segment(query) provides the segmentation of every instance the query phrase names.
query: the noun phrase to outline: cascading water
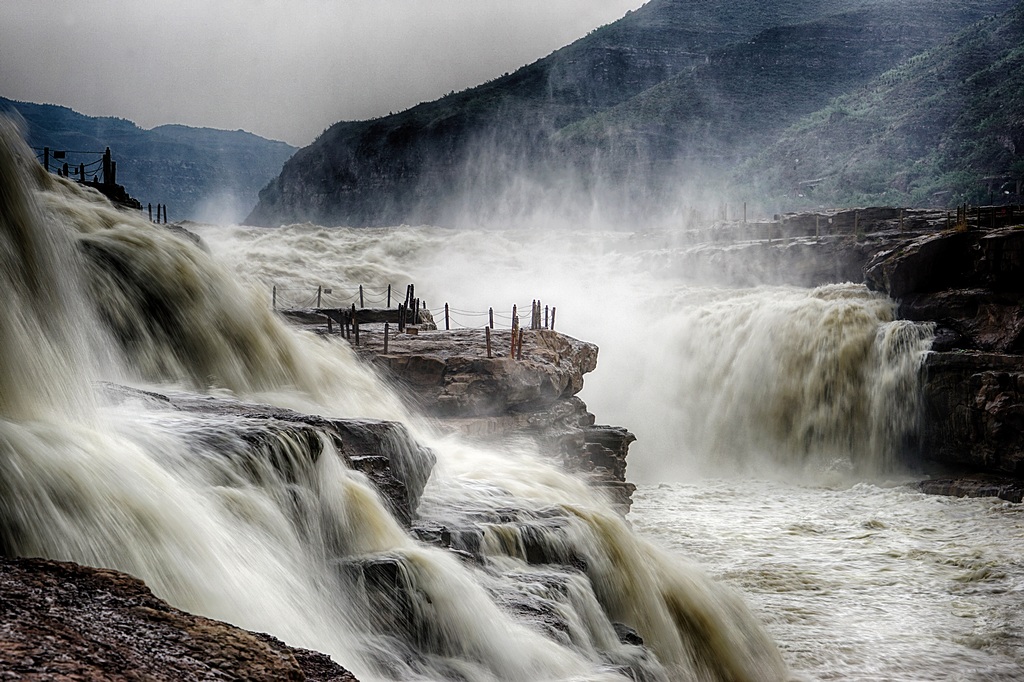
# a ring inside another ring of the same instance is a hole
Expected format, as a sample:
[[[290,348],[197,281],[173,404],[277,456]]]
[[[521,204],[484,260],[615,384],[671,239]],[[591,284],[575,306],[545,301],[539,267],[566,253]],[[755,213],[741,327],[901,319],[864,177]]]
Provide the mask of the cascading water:
[[[180,607],[279,636],[293,644],[325,651],[365,679],[570,680],[780,679],[786,672],[775,647],[734,594],[637,539],[583,484],[526,453],[492,453],[432,436],[346,347],[287,329],[268,310],[267,302],[241,286],[191,239],[115,210],[98,196],[41,172],[9,124],[0,123],[0,244],[7,304],[0,313],[0,547],[6,555],[39,555],[123,570],[142,577],[158,595]],[[184,388],[218,397],[211,404],[256,401],[335,417],[396,419],[437,451],[438,463],[419,506],[422,519],[454,524],[476,548],[476,560],[413,540],[361,474],[348,469],[330,437],[312,437],[298,426],[268,429],[226,413],[195,415],[154,394],[123,389],[111,400],[97,380],[113,380],[175,395]],[[616,631],[613,621],[635,629],[650,647],[641,650]],[[494,537],[512,532],[518,542],[500,543]]]
[[[310,282],[327,282],[346,292],[362,284],[378,287],[397,279],[415,281],[422,291],[453,291],[454,326],[483,326],[488,307],[508,317],[512,303],[530,309],[523,292],[557,306],[559,326],[601,347],[600,370],[589,379],[582,395],[593,412],[628,426],[639,438],[630,451],[629,476],[635,481],[687,480],[695,475],[778,475],[830,480],[889,474],[899,469],[901,448],[915,435],[920,364],[931,343],[932,327],[894,319],[894,302],[857,284],[833,284],[814,289],[782,287],[730,288],[692,281],[672,267],[661,240],[626,233],[532,230],[507,232],[418,228],[359,230],[298,225],[271,230],[258,228],[206,229],[201,232],[220,256],[267,291],[273,283],[284,291],[311,291]],[[280,269],[281,262],[302,261],[303,271]],[[442,301],[432,301],[435,316],[443,315]]]
[[[636,433],[627,474],[639,485],[629,517],[635,530],[684,557],[696,557],[717,579],[741,590],[799,675],[813,679],[876,680],[1019,680],[1024,660],[1024,556],[1024,509],[997,499],[961,499],[927,496],[900,484],[902,444],[914,434],[921,365],[931,340],[931,328],[894,319],[893,302],[858,285],[839,284],[813,289],[770,287],[738,288],[696,280],[678,267],[671,235],[546,229],[505,231],[421,228],[355,229],[297,225],[274,229],[196,227],[219,258],[266,293],[277,284],[280,301],[316,292],[317,283],[332,287],[335,296],[350,296],[361,283],[378,292],[389,283],[413,282],[428,299],[447,291],[453,326],[482,327],[492,305],[498,325],[507,325],[512,303],[528,311],[531,297],[558,307],[558,329],[600,345],[599,367],[581,394],[593,412]],[[609,595],[630,590],[598,576],[622,575],[575,549],[601,540],[600,524],[583,523],[562,501],[571,497],[549,481],[550,470],[448,444],[420,507],[425,518],[455,528],[468,524],[484,529],[483,537],[452,535],[450,546],[484,553],[504,574],[500,584],[484,583],[497,603],[529,611],[552,638],[585,650],[612,651],[608,614],[636,624]],[[672,585],[678,561],[664,575],[642,549],[607,556],[639,557],[659,585]],[[581,587],[580,573],[547,570],[542,561],[552,555],[566,566],[591,568]],[[727,604],[690,604],[690,613],[731,611]],[[663,621],[667,608],[651,608],[651,617]],[[429,302],[438,320],[445,300]],[[616,654],[620,665],[630,663],[628,651]],[[684,594],[718,593],[698,587]],[[519,502],[510,512],[508,492]],[[642,570],[631,580],[644,584]]]

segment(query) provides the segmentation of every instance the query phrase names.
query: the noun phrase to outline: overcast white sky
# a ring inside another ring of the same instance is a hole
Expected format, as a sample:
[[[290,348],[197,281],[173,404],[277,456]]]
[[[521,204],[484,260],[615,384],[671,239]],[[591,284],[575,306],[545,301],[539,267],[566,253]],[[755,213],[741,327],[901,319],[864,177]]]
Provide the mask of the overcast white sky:
[[[166,123],[246,130],[303,147],[336,120],[373,118],[480,83],[535,60],[642,5],[643,0],[0,0],[0,95],[19,100],[60,104],[90,115],[112,115],[127,118],[146,128]]]

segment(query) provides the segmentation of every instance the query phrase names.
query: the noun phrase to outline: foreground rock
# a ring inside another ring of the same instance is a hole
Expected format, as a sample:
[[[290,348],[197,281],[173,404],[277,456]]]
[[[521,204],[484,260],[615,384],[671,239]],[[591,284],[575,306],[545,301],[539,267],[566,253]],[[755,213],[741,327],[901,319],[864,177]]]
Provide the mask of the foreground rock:
[[[250,632],[219,621],[185,613],[156,598],[140,580],[119,572],[39,559],[0,559],[0,679],[121,680],[235,680],[355,682],[356,678],[324,654],[291,647],[268,635]]]
[[[348,467],[364,473],[386,502],[397,519],[408,528],[435,462],[434,454],[413,440],[401,423],[361,419],[329,419],[272,406],[248,403],[202,395],[179,393],[158,394],[106,383],[103,388],[108,397],[120,401],[135,400],[142,401],[157,409],[171,411],[176,422],[189,421],[186,429],[176,429],[204,446],[204,450],[231,456],[251,457],[270,464],[288,480],[296,476],[289,443],[298,442],[313,464],[324,453],[323,437],[327,437]]]
[[[398,335],[390,339],[385,353],[382,332],[363,333],[357,350],[402,385],[424,413],[436,417],[443,426],[482,439],[499,440],[514,437],[530,437],[541,451],[555,457],[567,470],[585,475],[594,486],[605,491],[623,514],[630,508],[633,485],[625,480],[627,449],[636,437],[623,427],[595,425],[595,418],[576,395],[583,387],[583,376],[596,368],[598,347],[548,329],[524,330],[521,359],[511,357],[511,330],[494,330],[491,335],[492,357],[488,358],[484,330],[460,330]]]

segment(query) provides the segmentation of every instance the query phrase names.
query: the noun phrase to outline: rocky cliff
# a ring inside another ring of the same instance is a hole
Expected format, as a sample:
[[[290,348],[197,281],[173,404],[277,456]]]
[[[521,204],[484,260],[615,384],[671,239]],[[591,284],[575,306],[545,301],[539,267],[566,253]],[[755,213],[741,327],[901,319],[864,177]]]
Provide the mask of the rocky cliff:
[[[497,329],[491,334],[492,357],[487,357],[484,330],[458,330],[396,336],[385,353],[380,333],[364,334],[358,350],[403,385],[423,413],[436,417],[443,426],[477,438],[498,441],[516,436],[531,438],[542,453],[560,462],[569,471],[582,474],[595,486],[605,491],[623,513],[628,511],[634,486],[625,480],[627,448],[636,439],[626,428],[596,425],[595,418],[576,395],[583,387],[583,376],[596,368],[598,347],[548,329],[524,330],[521,358],[510,356],[511,331]]]
[[[779,215],[775,220],[757,223],[726,221],[685,233],[692,246],[677,250],[652,266],[685,273],[692,279],[729,285],[783,284],[810,287],[842,281],[862,282],[896,300],[896,316],[935,327],[932,351],[925,357],[919,441],[906,454],[908,462],[937,478],[923,485],[932,492],[996,495],[1019,502],[1024,496],[1024,212],[1020,206],[988,206],[953,211],[880,207]]]
[[[322,653],[290,647],[269,635],[250,632],[225,623],[179,611],[153,595],[141,581],[120,572],[40,559],[12,559],[0,557],[0,675],[5,679],[128,681],[142,679],[160,681],[223,679],[227,680],[357,682],[355,677]]]
[[[952,468],[1024,478],[1024,275],[1024,225],[997,227],[975,226],[971,229],[950,230],[901,242],[875,255],[865,272],[868,285],[889,294],[899,302],[898,313],[903,318],[936,324],[934,351],[927,357],[923,401],[922,454],[930,461]]]

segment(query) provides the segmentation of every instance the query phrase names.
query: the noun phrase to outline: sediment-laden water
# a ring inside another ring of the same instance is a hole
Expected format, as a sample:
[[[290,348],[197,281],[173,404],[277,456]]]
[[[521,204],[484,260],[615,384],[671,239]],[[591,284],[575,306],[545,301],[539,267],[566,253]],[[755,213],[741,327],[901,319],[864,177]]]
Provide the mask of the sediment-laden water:
[[[893,320],[893,302],[856,284],[838,284],[812,289],[773,287],[736,289],[691,278],[670,266],[673,244],[663,236],[622,232],[445,230],[433,228],[358,230],[303,225],[271,230],[243,228],[201,230],[216,252],[263,291],[277,283],[280,297],[309,295],[321,281],[342,301],[361,283],[377,297],[386,281],[414,281],[439,320],[448,301],[454,326],[481,327],[492,305],[499,325],[507,324],[513,303],[527,310],[533,297],[558,307],[558,329],[601,345],[599,365],[581,394],[601,421],[630,426],[639,439],[631,448],[629,477],[641,483],[630,518],[636,531],[741,591],[774,637],[794,673],[807,679],[902,680],[1017,680],[1024,655],[1021,609],[1024,604],[1020,506],[996,500],[963,500],[922,495],[907,488],[913,463],[900,462],[900,444],[915,431],[918,369],[930,342],[931,328]],[[280,258],[303,267],[280,267]]]
[[[630,517],[636,531],[684,557],[696,558],[713,576],[740,589],[782,648],[789,665],[811,680],[1019,680],[1024,669],[1024,556],[1024,506],[995,499],[963,499],[924,495],[891,482],[827,488],[764,480],[717,480],[640,486]]]
[[[435,436],[340,340],[323,339],[288,328],[258,295],[187,235],[115,210],[99,197],[43,172],[8,124],[0,122],[0,270],[9,304],[0,310],[0,548],[7,555],[42,556],[123,570],[143,578],[155,593],[179,607],[281,637],[290,644],[326,651],[365,680],[568,680],[781,679],[787,675],[777,648],[734,590],[721,586],[635,535],[599,496],[534,453],[505,448],[500,454]],[[109,390],[104,380],[134,385],[152,392],[188,392],[294,408],[335,418],[370,418],[396,421],[418,444],[393,443],[394,448],[431,446],[438,460],[417,513],[424,521],[445,523],[478,539],[475,559],[424,544],[403,528],[361,474],[347,469],[330,439],[309,439],[284,426],[246,439],[246,419],[185,413],[149,394]],[[645,649],[619,636],[614,624],[626,624],[644,638]],[[539,563],[522,551],[527,534],[547,559]]]
[[[368,230],[296,226],[274,229],[190,225],[206,245],[120,212],[37,168],[6,126],[0,159],[0,258],[9,303],[0,316],[0,545],[5,553],[41,555],[129,571],[177,606],[279,636],[290,644],[324,650],[366,680],[577,680],[782,679],[794,674],[824,679],[1007,679],[1019,654],[1020,552],[1008,543],[1019,527],[1015,508],[984,501],[941,500],[865,482],[899,475],[899,443],[914,429],[917,370],[931,331],[892,320],[892,303],[856,285],[736,290],[690,280],[672,267],[670,236],[551,228],[501,232],[410,227]],[[629,475],[642,483],[630,528],[579,481],[552,468],[540,453],[489,449],[438,436],[340,342],[289,329],[270,311],[273,286],[280,305],[307,303],[320,290],[324,305],[349,305],[362,283],[365,296],[380,299],[391,283],[397,300],[411,281],[437,317],[448,301],[455,326],[482,327],[489,306],[502,326],[536,299],[557,308],[557,329],[601,345],[601,359],[582,396],[601,421],[628,426],[637,433]],[[317,446],[282,432],[255,451],[238,433],[239,420],[199,419],[146,400],[109,401],[100,381],[276,405],[331,417],[391,419],[438,457],[419,510],[422,519],[480,533],[479,564],[422,543],[399,525],[362,475],[346,469],[326,439]],[[637,629],[649,650],[619,641],[614,622]],[[526,561],[527,534],[549,560],[540,565]],[[727,472],[731,482],[699,477]]]

